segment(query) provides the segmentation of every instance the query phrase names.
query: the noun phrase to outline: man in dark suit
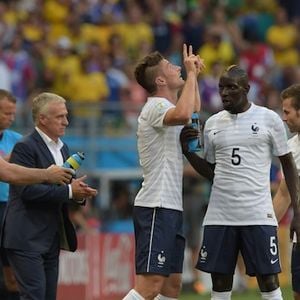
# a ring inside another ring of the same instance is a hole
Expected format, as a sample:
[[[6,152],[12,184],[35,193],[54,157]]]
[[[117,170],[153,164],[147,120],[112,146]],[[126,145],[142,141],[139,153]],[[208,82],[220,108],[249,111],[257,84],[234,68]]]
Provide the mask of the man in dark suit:
[[[97,192],[84,183],[85,176],[78,179],[73,179],[69,185],[40,184],[28,185],[10,185],[10,197],[5,215],[2,236],[2,245],[5,249],[10,263],[15,273],[20,293],[20,299],[43,300],[52,300],[56,299],[58,272],[59,254],[60,248],[72,251],[76,251],[77,243],[75,231],[68,217],[68,204],[74,203],[83,204],[86,199],[94,196]],[[57,95],[49,93],[42,93],[33,99],[32,110],[33,119],[36,127],[34,131],[16,144],[11,154],[11,162],[27,167],[46,168],[52,164],[62,165],[69,155],[67,146],[59,138],[64,135],[68,122],[67,118],[68,112],[63,98]]]

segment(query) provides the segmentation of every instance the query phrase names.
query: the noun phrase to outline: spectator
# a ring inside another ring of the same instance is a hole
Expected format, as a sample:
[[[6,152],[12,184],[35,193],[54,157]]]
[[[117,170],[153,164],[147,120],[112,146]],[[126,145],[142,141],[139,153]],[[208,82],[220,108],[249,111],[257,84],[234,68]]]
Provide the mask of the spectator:
[[[276,13],[276,20],[275,24],[270,27],[267,32],[267,36],[266,37],[267,41],[274,51],[276,63],[282,67],[286,67],[299,64],[299,54],[296,48],[297,36],[297,31],[295,25],[289,22],[287,14],[285,8],[279,8]]]
[[[204,59],[206,64],[206,68],[204,74],[210,74],[213,62],[218,61],[225,65],[229,65],[233,63],[235,59],[235,54],[232,45],[229,41],[222,40],[222,35],[218,30],[210,29],[208,28],[206,32],[206,40],[200,48],[198,52],[200,56]]]

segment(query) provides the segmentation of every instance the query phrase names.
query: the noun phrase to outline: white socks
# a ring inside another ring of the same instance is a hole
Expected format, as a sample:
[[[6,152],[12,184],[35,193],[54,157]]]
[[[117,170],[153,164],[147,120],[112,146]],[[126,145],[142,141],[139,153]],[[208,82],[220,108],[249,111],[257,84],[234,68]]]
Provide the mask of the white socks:
[[[133,289],[129,291],[127,295],[122,299],[124,300],[144,300],[144,299],[138,292]]]
[[[283,300],[281,290],[282,289],[278,288],[276,290],[269,292],[261,292],[262,300]],[[211,300],[230,300],[231,298],[231,291],[229,292],[218,292],[212,291],[211,296]],[[163,297],[162,299],[164,299]],[[167,297],[166,299],[168,299]]]
[[[211,294],[211,300],[230,300],[231,298],[232,291],[226,292],[220,292],[212,291]]]
[[[283,300],[281,290],[282,289],[278,288],[277,289],[271,292],[261,292],[262,299],[265,300]],[[211,296],[211,300],[230,300],[231,298],[231,291],[227,292],[220,292],[212,291]],[[137,292],[133,289],[129,291],[129,293],[122,299],[125,300],[144,300],[144,298]],[[172,298],[164,296],[160,294],[158,296],[153,299],[156,300],[177,300],[176,298]]]
[[[281,289],[279,288],[277,288],[277,289],[270,292],[261,292],[262,299],[265,300],[280,300],[284,299],[282,297]]]
[[[164,296],[160,294],[158,295],[156,295],[158,296],[153,299],[155,300],[179,300],[176,298],[172,298]]]
[[[138,292],[133,289],[129,291],[129,293],[121,300],[144,300],[144,299]],[[156,300],[179,300],[175,298],[166,297],[160,294],[153,299]]]

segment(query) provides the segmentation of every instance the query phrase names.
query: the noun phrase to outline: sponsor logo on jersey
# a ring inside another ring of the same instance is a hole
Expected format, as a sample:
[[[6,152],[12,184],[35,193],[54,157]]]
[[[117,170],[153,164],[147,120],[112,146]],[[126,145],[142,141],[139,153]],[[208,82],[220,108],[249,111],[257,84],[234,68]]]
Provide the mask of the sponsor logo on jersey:
[[[259,128],[255,122],[251,127],[252,133],[253,134],[257,134],[259,130]]]
[[[219,133],[223,131],[221,130],[217,130],[219,131],[215,131],[214,130],[213,135],[215,135]]]
[[[280,259],[276,258],[278,259],[271,259],[271,262],[270,260],[271,264],[274,264]]]

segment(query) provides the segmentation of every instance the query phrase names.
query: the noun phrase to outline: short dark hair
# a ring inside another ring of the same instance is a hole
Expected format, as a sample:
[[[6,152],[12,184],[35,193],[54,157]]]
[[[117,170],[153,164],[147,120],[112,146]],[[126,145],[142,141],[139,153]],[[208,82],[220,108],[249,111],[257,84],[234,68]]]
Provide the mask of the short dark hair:
[[[135,77],[137,81],[147,92],[151,94],[155,92],[156,90],[155,78],[157,75],[157,67],[160,62],[164,59],[163,55],[159,52],[155,51],[146,56],[136,65],[134,73]]]
[[[3,89],[0,89],[0,101],[6,98],[7,99],[11,102],[14,103],[18,102],[17,101],[15,97],[8,91]]]
[[[225,75],[226,73],[228,77],[231,77],[238,78],[238,81],[243,84],[248,85],[249,80],[247,72],[245,70],[241,68],[237,65],[232,65],[228,67],[227,67],[224,73]]]
[[[292,106],[297,110],[299,110],[300,108],[300,84],[294,84],[290,86],[282,91],[280,95],[281,99],[284,100],[288,98],[291,98],[292,101],[291,102]]]

